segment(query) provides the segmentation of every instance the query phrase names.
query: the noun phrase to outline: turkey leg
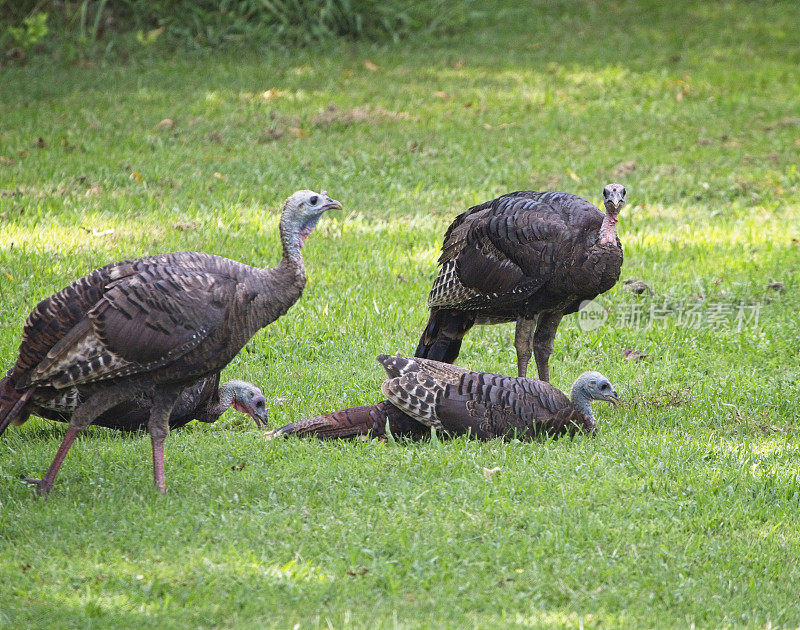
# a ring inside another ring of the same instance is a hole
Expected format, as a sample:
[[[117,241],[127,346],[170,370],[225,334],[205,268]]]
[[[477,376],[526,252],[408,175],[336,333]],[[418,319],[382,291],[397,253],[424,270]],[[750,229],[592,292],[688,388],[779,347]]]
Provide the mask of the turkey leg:
[[[518,372],[518,376],[525,377],[527,373],[527,369],[532,353],[534,333],[536,328],[537,316],[530,319],[520,316],[517,321],[515,331],[515,345],[517,356]]]
[[[66,433],[53,461],[44,477],[40,479],[26,477],[26,481],[36,486],[37,495],[47,495],[51,489],[61,466],[75,439],[82,430],[91,425],[95,418],[114,406],[120,403],[121,399],[128,398],[138,393],[129,386],[123,388],[119,386],[111,386],[91,396],[75,410]]]
[[[540,314],[533,340],[533,348],[539,379],[548,383],[550,382],[549,369],[549,359],[553,351],[553,344],[556,334],[558,326],[563,316],[562,312],[551,312]]]
[[[158,389],[154,392],[148,425],[152,446],[154,482],[159,492],[166,493],[164,457],[164,441],[169,432],[169,419],[172,409],[176,402],[181,390],[173,388]]]
[[[62,442],[47,472],[42,479],[26,477],[25,481],[36,486],[36,493],[41,496],[47,496],[53,485],[58,472],[69,450],[78,434],[82,431],[84,427],[78,427],[70,425],[67,430]]]

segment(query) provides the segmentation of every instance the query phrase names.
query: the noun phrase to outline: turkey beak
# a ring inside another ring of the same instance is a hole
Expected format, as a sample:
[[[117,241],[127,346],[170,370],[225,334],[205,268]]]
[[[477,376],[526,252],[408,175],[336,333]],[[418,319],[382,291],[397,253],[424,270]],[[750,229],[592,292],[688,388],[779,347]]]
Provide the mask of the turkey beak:
[[[327,211],[328,210],[338,209],[342,209],[342,204],[338,201],[332,199],[326,196],[326,200],[323,206],[323,210]]]
[[[606,209],[614,214],[617,214],[625,203],[625,199],[621,192],[614,191],[606,198],[605,203]]]
[[[608,401],[615,407],[619,406],[621,403],[621,401],[615,389],[612,393],[608,398]]]
[[[257,396],[248,406],[248,413],[253,419],[258,427],[268,427],[268,412],[269,410],[266,406],[266,399],[262,396]]]

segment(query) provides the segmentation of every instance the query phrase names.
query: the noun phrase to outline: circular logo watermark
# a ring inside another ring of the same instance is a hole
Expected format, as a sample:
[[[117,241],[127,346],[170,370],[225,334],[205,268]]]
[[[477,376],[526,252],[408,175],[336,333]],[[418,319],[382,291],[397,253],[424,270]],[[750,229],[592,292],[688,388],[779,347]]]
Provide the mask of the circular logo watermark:
[[[578,323],[581,330],[586,331],[594,330],[604,325],[608,319],[608,312],[600,303],[590,300],[584,300],[579,307],[578,316]]]

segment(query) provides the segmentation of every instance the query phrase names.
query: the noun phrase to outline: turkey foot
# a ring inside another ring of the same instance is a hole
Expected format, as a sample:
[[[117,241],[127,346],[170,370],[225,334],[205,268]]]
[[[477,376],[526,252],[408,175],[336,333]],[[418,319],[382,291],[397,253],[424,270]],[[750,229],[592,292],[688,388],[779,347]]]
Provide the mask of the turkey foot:
[[[82,429],[81,427],[70,426],[67,431],[50,467],[44,477],[39,479],[28,477],[24,481],[36,486],[36,493],[40,496],[46,496],[52,488],[57,474],[67,454],[75,439]]]

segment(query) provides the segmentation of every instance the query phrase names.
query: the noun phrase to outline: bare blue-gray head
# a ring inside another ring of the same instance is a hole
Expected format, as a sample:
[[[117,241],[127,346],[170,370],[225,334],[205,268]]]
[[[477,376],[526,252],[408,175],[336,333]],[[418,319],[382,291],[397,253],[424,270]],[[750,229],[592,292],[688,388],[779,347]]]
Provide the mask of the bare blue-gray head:
[[[328,196],[326,191],[316,192],[309,190],[301,190],[294,193],[284,201],[280,222],[280,230],[285,252],[292,258],[296,258],[305,240],[314,229],[323,213],[328,210],[342,208],[342,204]]]
[[[619,402],[619,398],[615,389],[608,379],[601,373],[594,371],[586,371],[577,378],[572,387],[571,395],[575,395],[576,391],[580,391],[584,396],[590,400],[594,400],[605,401],[614,403]]]
[[[260,426],[267,426],[268,418],[268,409],[266,405],[266,400],[261,390],[255,385],[249,382],[238,380],[233,380],[225,383],[219,389],[220,404],[226,409],[231,406],[235,409],[249,416]]]
[[[625,203],[626,191],[625,187],[620,184],[614,183],[605,186],[603,190],[603,198],[604,204],[607,214],[616,217]]]
[[[616,390],[607,378],[601,373],[594,371],[589,371],[582,374],[576,379],[572,387],[570,396],[573,405],[595,424],[596,431],[596,423],[591,408],[591,401],[605,401],[610,402],[615,405],[619,402],[619,397]]]
[[[330,198],[325,191],[317,192],[309,190],[300,190],[288,197],[284,203],[281,218],[281,222],[285,224],[287,228],[299,232],[305,236],[309,235],[324,212],[331,209],[341,209],[343,204]]]

